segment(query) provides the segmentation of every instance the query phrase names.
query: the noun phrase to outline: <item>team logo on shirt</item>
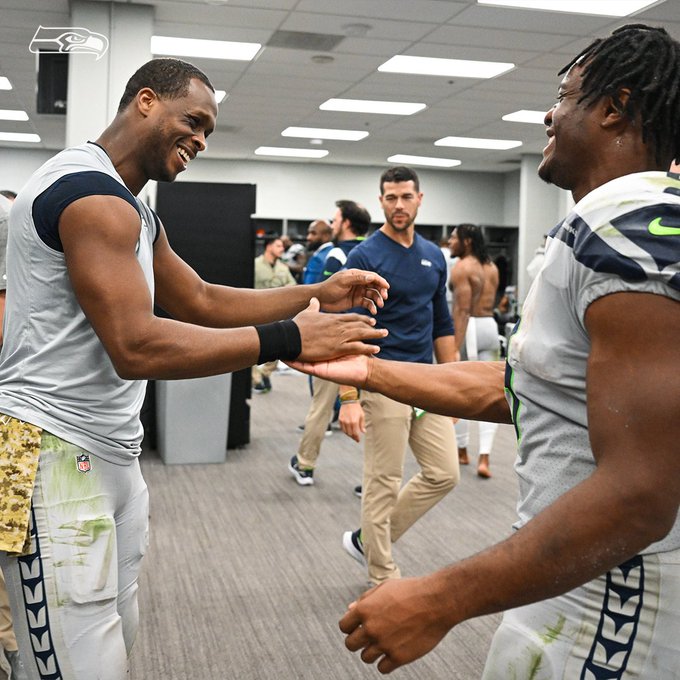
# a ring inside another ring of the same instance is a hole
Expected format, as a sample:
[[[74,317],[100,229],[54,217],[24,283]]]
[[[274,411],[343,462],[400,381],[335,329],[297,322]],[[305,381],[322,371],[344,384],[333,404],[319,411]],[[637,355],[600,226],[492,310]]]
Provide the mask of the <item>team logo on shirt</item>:
[[[91,465],[90,456],[86,454],[81,454],[76,457],[76,463],[78,471],[82,473],[88,473],[91,469]]]
[[[428,260],[423,258],[420,262],[422,266],[432,267],[432,265],[431,261]]]
[[[655,236],[675,236],[680,235],[680,226],[662,224],[662,217],[658,217],[648,223],[648,229],[649,233]]]
[[[670,274],[677,272],[680,259],[676,240],[671,237],[680,235],[680,207],[676,204],[661,204],[641,207],[611,220],[611,224],[624,236],[652,258],[659,272],[666,270]],[[608,245],[619,251],[619,259],[624,253],[621,246],[617,245],[616,239],[607,239]],[[640,272],[635,278],[639,280],[647,276],[638,265]]]

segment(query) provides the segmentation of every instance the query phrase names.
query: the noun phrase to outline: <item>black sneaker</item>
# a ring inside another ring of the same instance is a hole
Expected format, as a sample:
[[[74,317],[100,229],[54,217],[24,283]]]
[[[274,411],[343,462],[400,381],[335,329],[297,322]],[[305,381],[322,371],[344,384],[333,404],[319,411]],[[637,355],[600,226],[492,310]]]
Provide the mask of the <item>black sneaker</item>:
[[[362,485],[358,485],[354,487],[353,492],[354,495],[359,498],[362,498]]]
[[[264,380],[263,380],[253,385],[253,390],[255,393],[262,394],[267,393],[271,391],[271,382],[268,387]]]
[[[298,463],[298,459],[295,454],[291,459],[288,468],[291,473],[299,485],[305,486],[314,484],[313,474],[314,472],[313,468],[309,469],[301,468]]]
[[[348,531],[343,534],[342,543],[343,547],[348,554],[364,566],[366,566],[366,562],[364,554],[363,545],[361,538],[361,530],[359,529],[353,532]]]

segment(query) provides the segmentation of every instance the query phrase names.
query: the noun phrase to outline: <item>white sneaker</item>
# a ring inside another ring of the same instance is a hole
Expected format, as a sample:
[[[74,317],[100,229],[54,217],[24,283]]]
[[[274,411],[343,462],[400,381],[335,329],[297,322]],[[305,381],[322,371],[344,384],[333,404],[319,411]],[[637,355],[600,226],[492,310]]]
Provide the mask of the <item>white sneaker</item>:
[[[349,531],[344,532],[342,542],[343,547],[350,556],[364,566],[366,566],[366,560],[364,555],[363,546],[360,536],[361,530],[359,529],[353,532]]]

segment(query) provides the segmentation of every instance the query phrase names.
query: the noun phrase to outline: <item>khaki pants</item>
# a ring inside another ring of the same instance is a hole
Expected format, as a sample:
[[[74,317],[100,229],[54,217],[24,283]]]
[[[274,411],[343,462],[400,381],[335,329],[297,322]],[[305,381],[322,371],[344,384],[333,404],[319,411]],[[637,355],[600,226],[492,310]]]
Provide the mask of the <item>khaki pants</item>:
[[[254,385],[262,381],[263,377],[270,377],[276,369],[278,364],[278,359],[261,365],[254,365],[251,370],[251,374],[252,384]]]
[[[6,589],[4,578],[0,571],[0,644],[2,648],[8,651],[17,651],[18,648],[15,635],[12,626],[12,618],[10,608],[8,595]]]
[[[453,422],[450,418],[428,413],[416,418],[412,408],[377,393],[363,392],[361,400],[366,420],[362,504],[362,538],[370,578],[375,584],[401,575],[392,557],[391,546],[410,527],[453,488],[459,480],[459,469]],[[401,488],[406,445],[410,446],[421,469]]]
[[[305,421],[304,432],[297,454],[299,465],[304,468],[314,468],[320,452],[320,448],[333,412],[333,407],[338,394],[338,385],[313,376],[312,383],[313,397]]]

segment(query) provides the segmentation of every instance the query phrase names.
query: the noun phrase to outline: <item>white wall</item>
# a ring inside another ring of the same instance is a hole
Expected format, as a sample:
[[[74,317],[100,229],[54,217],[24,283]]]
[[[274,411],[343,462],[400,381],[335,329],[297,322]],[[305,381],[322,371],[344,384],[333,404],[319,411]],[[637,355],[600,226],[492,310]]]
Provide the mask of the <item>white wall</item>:
[[[8,189],[17,192],[25,183],[36,169],[57,152],[40,149],[26,149],[0,148],[0,189]]]
[[[504,174],[504,206],[503,225],[508,226],[518,226],[519,222],[520,170]]]
[[[257,185],[256,215],[263,218],[282,218],[301,219],[328,218],[333,214],[335,201],[339,199],[354,200],[365,205],[375,222],[382,221],[382,212],[378,201],[380,176],[384,167],[318,165],[303,163],[262,162],[201,159],[193,162],[188,170],[180,175],[180,181],[204,181],[238,183],[253,183]],[[465,221],[489,224],[504,224],[504,175],[491,173],[440,172],[417,168],[424,197],[417,221],[423,224],[452,224]]]
[[[256,215],[263,218],[278,218],[301,219],[328,218],[333,214],[335,200],[350,199],[364,204],[376,223],[383,219],[378,199],[380,174],[385,168],[379,167],[320,165],[297,163],[215,160],[202,158],[192,162],[188,170],[179,176],[180,181],[239,183],[252,183],[257,185]],[[418,219],[421,224],[454,224],[462,222],[477,222],[492,225],[517,226],[519,181],[509,183],[504,174],[451,171],[435,171],[418,168],[424,196]],[[3,148],[0,152],[0,189],[8,188],[18,191],[37,167],[57,152],[40,150]]]

